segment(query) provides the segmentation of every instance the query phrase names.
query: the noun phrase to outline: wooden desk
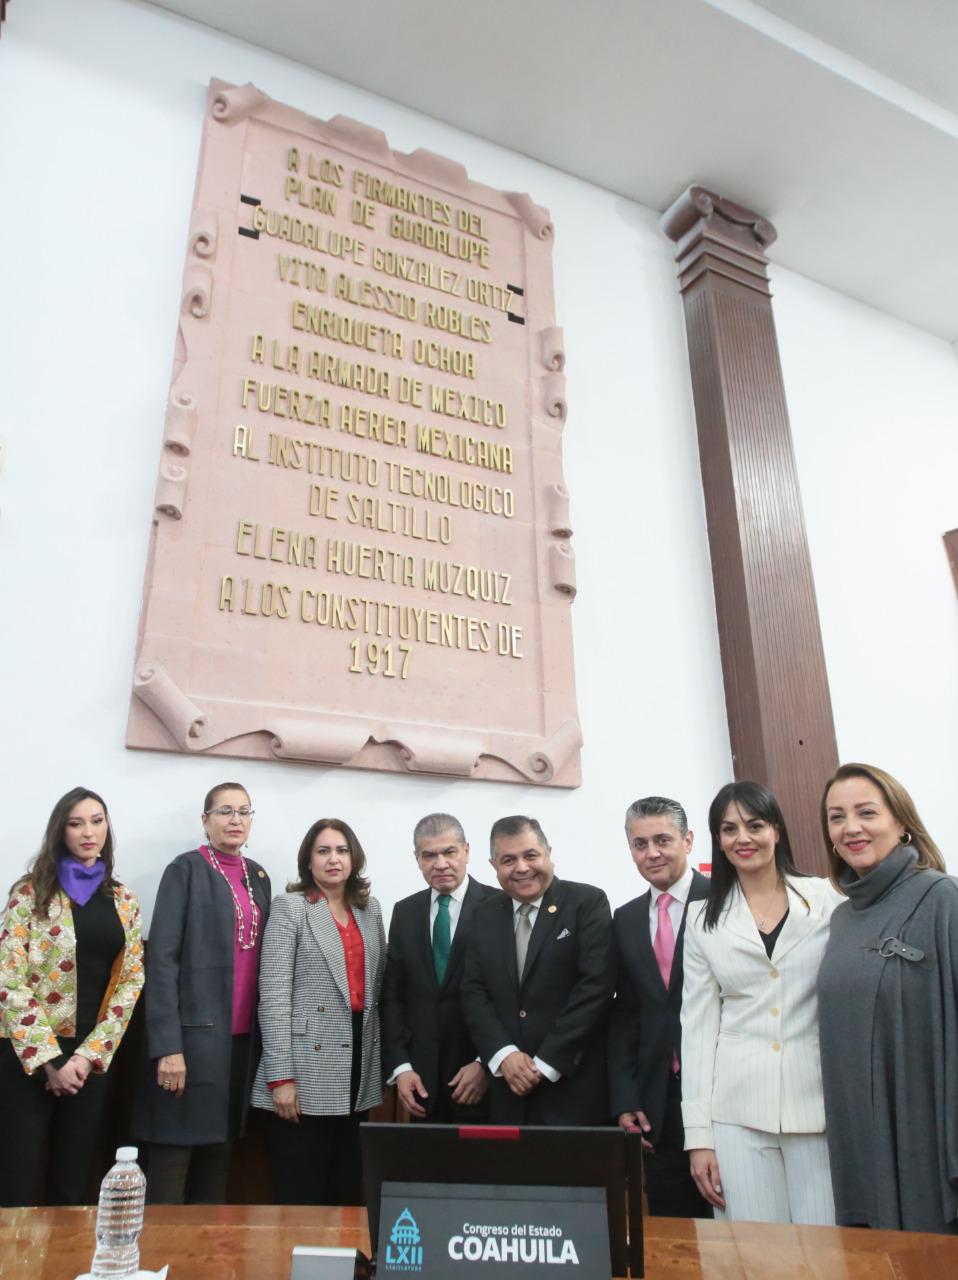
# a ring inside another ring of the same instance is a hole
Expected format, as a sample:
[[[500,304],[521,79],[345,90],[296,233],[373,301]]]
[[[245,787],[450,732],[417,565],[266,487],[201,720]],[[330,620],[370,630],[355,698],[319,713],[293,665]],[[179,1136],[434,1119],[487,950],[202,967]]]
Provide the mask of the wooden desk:
[[[808,1280],[949,1280],[958,1275],[958,1237],[753,1224],[733,1224],[652,1218],[646,1223],[646,1275],[649,1280]],[[142,1266],[153,1269],[170,1262],[170,1280],[287,1280],[294,1243],[369,1249],[365,1210],[292,1208],[265,1206],[225,1206],[221,1207],[148,1207],[141,1242]],[[93,1253],[95,1208],[0,1210],[0,1277],[8,1280],[69,1280],[87,1269]]]

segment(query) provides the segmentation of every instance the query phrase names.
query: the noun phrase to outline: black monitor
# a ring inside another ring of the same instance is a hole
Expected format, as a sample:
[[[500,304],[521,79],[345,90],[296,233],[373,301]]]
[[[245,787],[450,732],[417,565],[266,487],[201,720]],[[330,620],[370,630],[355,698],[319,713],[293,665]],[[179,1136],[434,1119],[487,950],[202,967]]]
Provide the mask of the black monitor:
[[[377,1251],[382,1183],[466,1184],[521,1187],[601,1188],[606,1194],[609,1249],[614,1276],[644,1275],[641,1194],[641,1145],[639,1135],[627,1135],[619,1128],[475,1126],[393,1123],[361,1124],[364,1180],[372,1249]]]

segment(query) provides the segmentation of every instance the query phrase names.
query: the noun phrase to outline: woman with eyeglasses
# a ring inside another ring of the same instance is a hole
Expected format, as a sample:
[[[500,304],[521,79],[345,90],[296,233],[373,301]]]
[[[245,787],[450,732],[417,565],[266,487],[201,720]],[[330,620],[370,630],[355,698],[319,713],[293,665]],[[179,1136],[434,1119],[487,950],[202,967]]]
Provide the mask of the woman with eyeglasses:
[[[147,946],[146,1036],[148,1065],[137,1096],[135,1132],[148,1143],[148,1199],[153,1203],[225,1203],[232,1143],[243,1129],[258,1048],[256,1013],[260,948],[270,903],[270,882],[265,870],[242,852],[250,833],[253,811],[247,790],[238,783],[226,782],[214,787],[205,798],[201,820],[206,838],[197,848],[178,855],[165,870],[158,889]]]
[[[351,827],[337,819],[318,819],[307,832],[298,851],[298,878],[274,901],[264,943],[260,1003],[263,1049],[252,1098],[253,1106],[274,1111],[270,1139],[275,1202],[282,1204],[352,1205],[362,1203],[359,1124],[382,1099],[379,1002],[385,959],[385,938],[379,902],[371,896],[364,851]]]
[[[53,1206],[85,1203],[107,1097],[107,1074],[144,983],[139,905],[135,894],[114,878],[114,837],[105,803],[98,794],[78,786],[60,798],[50,815],[43,841],[27,875],[13,885],[0,929],[0,1113],[3,1129],[3,1157],[0,1161],[0,1205],[10,1207],[37,1204],[37,1180],[46,1154],[45,1202]]]

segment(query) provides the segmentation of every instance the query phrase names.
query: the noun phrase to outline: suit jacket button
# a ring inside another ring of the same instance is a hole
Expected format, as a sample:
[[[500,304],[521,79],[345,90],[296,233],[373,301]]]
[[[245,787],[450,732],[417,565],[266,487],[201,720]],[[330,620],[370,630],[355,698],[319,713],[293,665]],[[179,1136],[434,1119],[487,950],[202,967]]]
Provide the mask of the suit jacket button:
[[[314,1050],[316,1051],[320,1051],[321,1049],[321,1044],[318,1043],[314,1045]]]
[[[779,975],[779,970],[774,967],[770,969],[769,974],[770,978],[777,978]]]
[[[525,1010],[519,1010],[517,1015],[521,1018],[525,1018],[527,1015]]]
[[[325,1011],[325,1010],[324,1006],[320,1006],[318,1007],[317,1008],[317,1012],[321,1013]]]
[[[780,1052],[782,1046],[778,1042],[774,1042],[772,1046],[773,1052]]]

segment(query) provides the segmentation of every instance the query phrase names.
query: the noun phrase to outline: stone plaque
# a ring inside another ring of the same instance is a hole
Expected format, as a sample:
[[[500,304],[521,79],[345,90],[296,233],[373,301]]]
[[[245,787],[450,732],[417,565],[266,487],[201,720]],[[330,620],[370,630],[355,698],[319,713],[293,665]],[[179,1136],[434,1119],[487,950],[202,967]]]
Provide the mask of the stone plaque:
[[[394,153],[381,132],[341,116],[324,122],[272,101],[254,88],[213,81],[204,128],[146,578],[127,739],[128,746],[571,786],[581,781],[570,611],[576,587],[560,447],[566,414],[562,331],[555,326],[549,215],[526,195],[497,191],[471,181],[460,164],[425,151]]]

